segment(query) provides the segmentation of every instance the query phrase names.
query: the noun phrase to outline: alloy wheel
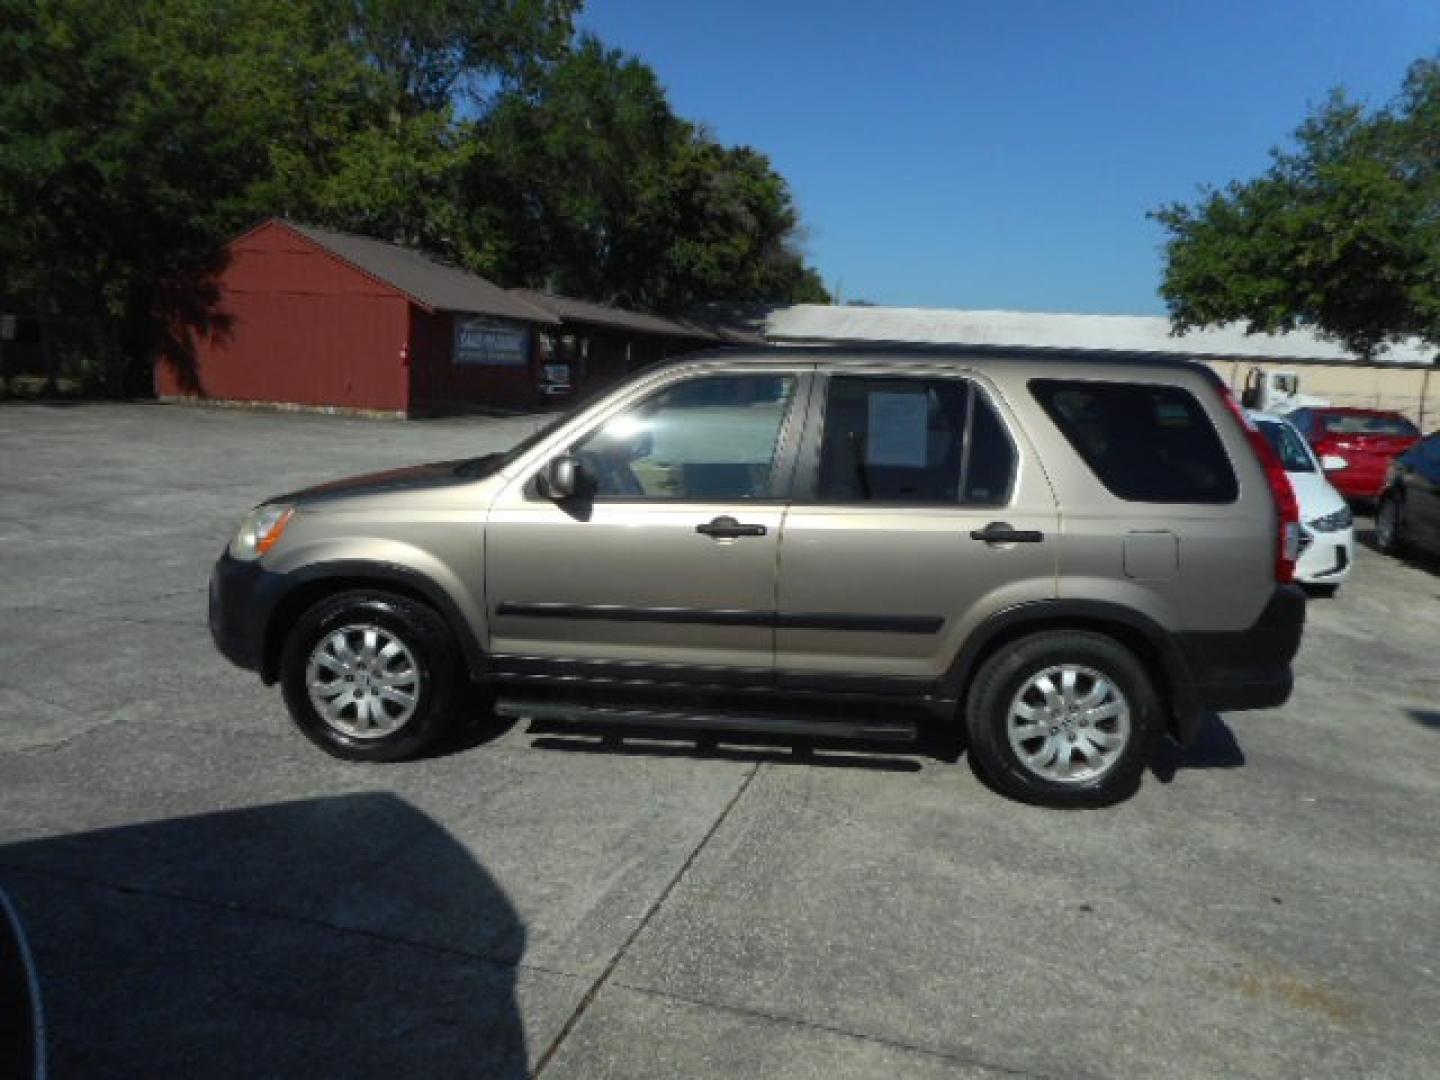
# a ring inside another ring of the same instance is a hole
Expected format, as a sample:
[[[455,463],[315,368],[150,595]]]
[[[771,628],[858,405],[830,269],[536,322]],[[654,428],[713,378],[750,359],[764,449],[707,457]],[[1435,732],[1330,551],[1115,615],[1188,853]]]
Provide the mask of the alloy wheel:
[[[1131,737],[1131,706],[1115,681],[1097,670],[1077,664],[1061,664],[1045,668],[1027,679],[1011,701],[1006,726],[1010,747],[1026,770],[1047,781],[1068,784],[1094,781],[1111,770],[1121,758]]]
[[[323,721],[340,733],[355,739],[376,739],[395,733],[411,719],[420,700],[421,672],[409,647],[391,631],[372,623],[347,625],[325,635],[313,648],[306,665],[305,681],[310,701]]]

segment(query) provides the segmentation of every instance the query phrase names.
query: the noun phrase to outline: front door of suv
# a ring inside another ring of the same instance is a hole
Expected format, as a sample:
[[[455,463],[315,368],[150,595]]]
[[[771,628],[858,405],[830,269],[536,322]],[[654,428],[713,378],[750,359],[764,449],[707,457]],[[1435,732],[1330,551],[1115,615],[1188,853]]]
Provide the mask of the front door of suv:
[[[838,368],[822,376],[815,389],[792,502],[781,540],[775,661],[781,684],[919,691],[944,674],[969,633],[982,618],[1016,603],[1053,598],[1059,541],[1057,503],[1028,443],[995,394],[979,377],[949,369],[899,371],[894,366],[878,369]]]
[[[583,495],[560,504],[537,493],[534,474],[514,481],[493,504],[486,535],[485,580],[491,630],[490,647],[497,665],[544,675],[770,681],[773,673],[775,577],[779,541],[801,415],[811,376],[804,367],[746,365],[742,369],[690,371],[658,384],[555,451],[572,455],[581,463]]]

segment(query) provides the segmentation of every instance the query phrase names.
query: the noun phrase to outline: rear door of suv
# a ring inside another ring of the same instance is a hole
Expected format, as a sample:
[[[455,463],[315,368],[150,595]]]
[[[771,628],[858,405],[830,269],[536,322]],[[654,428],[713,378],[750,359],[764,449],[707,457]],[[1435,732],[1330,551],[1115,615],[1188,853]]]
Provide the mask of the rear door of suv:
[[[1065,532],[1059,583],[1060,597],[1108,602],[1145,614],[1167,630],[1231,631],[1250,627],[1270,600],[1275,586],[1276,527],[1273,497],[1240,421],[1227,410],[1218,381],[1201,368],[1139,368],[1132,375],[1115,365],[1036,366],[1024,389],[1039,407],[1032,432],[1060,493]]]
[[[984,617],[1012,604],[1054,597],[1059,522],[1054,496],[1023,431],[986,378],[955,366],[889,364],[870,366],[833,365],[818,373],[797,468],[794,495],[782,532],[777,598],[776,669],[781,686],[921,693],[945,671],[971,629]]]

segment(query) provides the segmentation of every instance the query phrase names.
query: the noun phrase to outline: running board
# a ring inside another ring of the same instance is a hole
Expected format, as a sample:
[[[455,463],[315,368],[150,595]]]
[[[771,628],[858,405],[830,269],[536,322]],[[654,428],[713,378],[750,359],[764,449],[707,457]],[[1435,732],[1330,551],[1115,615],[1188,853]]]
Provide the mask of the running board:
[[[684,710],[652,704],[576,701],[503,695],[495,701],[494,711],[500,717],[558,723],[569,723],[713,733],[734,733],[829,738],[902,743],[912,743],[918,740],[918,729],[914,720],[889,720],[849,717],[830,719],[808,715],[764,712],[758,710],[726,711],[706,709]]]

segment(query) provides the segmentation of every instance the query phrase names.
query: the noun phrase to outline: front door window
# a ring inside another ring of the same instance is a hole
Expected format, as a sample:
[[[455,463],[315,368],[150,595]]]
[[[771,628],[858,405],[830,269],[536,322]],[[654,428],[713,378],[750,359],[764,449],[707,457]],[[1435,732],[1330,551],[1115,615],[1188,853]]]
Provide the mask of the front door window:
[[[784,420],[795,392],[796,378],[789,374],[703,376],[670,386],[614,418],[573,447],[592,498],[598,501],[656,501],[725,502],[775,498],[778,494],[777,453]]]

